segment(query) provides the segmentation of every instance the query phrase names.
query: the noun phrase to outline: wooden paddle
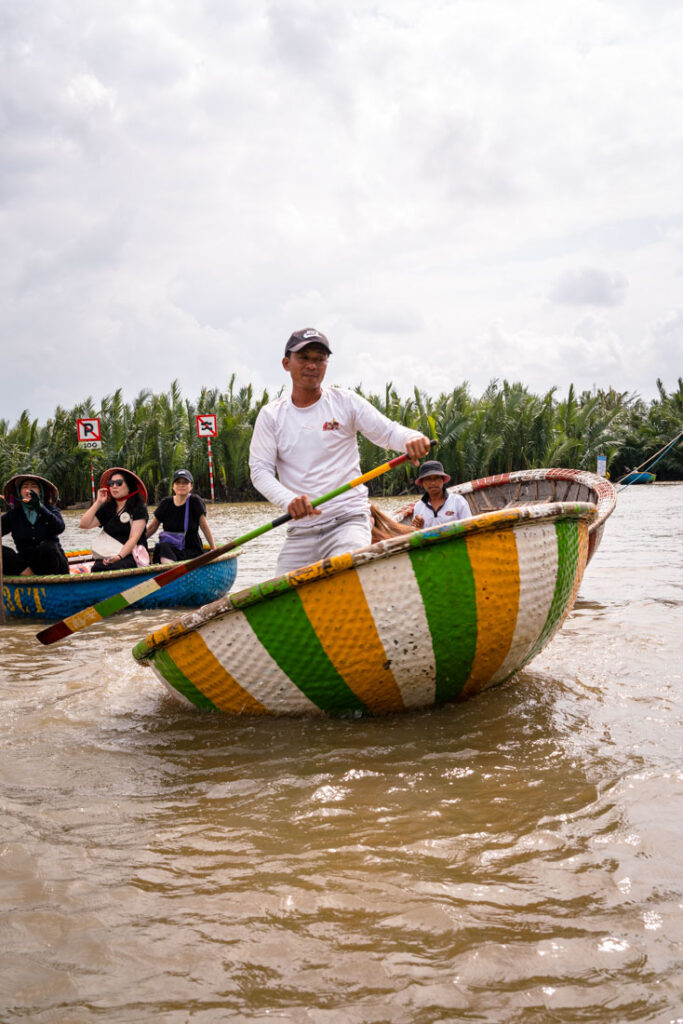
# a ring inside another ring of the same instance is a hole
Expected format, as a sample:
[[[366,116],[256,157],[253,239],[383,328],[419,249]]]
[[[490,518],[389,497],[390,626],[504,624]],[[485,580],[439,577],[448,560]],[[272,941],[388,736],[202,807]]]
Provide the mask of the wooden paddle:
[[[189,561],[177,563],[162,573],[118,594],[104,599],[98,603],[41,630],[36,636],[42,644],[49,645],[66,638],[113,615],[186,574],[210,562],[216,558],[291,520],[291,515],[286,513],[238,538],[205,553]],[[311,505],[315,507],[386,472],[410,458],[406,453],[373,469],[323,496],[311,500]],[[437,441],[432,439],[431,446],[437,445]]]

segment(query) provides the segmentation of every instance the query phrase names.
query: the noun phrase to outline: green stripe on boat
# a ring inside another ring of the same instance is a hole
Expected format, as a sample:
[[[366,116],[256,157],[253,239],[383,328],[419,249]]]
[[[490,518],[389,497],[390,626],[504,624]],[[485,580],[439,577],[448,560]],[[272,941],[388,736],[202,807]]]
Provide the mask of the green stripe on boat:
[[[575,581],[579,550],[579,524],[575,521],[565,520],[556,521],[555,528],[558,549],[557,554],[557,570],[554,592],[547,618],[538,640],[525,663],[537,654],[556,630],[564,612]]]
[[[436,671],[435,690],[435,702],[446,701],[457,697],[469,676],[476,649],[477,627],[476,598],[473,574],[466,544],[441,545],[438,553],[442,560],[437,572],[434,563],[434,550],[411,550],[409,555],[423,602],[433,645]]]
[[[203,711],[219,711],[218,707],[198,689],[194,685],[177,666],[166,649],[160,649],[155,652],[152,659],[157,670],[161,674],[168,684],[189,700],[194,706]]]
[[[281,595],[277,601],[267,601],[243,608],[243,613],[263,646],[280,668],[301,691],[319,708],[331,714],[356,711],[365,712],[367,708],[348,686],[326,654],[304,610],[298,593],[293,591]]]

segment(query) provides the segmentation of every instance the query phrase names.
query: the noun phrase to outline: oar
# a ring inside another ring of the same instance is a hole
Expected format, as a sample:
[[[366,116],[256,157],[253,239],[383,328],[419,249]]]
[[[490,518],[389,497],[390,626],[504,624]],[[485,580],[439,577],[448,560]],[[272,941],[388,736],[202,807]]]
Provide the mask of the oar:
[[[179,562],[166,571],[116,595],[107,598],[36,633],[38,640],[45,645],[50,645],[109,617],[158,590],[184,575],[210,562],[216,558],[291,520],[291,515],[286,513],[238,538],[185,562]],[[373,469],[323,496],[310,501],[313,507],[320,505],[343,493],[380,475],[411,458],[406,453]],[[435,445],[437,440],[431,440],[431,446]]]

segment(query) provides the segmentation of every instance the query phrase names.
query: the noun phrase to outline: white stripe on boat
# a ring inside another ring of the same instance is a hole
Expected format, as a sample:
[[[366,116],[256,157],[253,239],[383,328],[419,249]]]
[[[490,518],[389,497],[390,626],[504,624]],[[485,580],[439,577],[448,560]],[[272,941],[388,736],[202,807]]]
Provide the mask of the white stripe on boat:
[[[288,713],[297,714],[323,713],[290,679],[263,646],[242,612],[229,614],[205,625],[200,633],[207,647],[222,666],[243,689],[270,711],[276,712],[286,705]]]
[[[501,681],[523,663],[543,630],[553,598],[557,574],[558,548],[555,524],[549,524],[542,526],[536,525],[532,528],[518,527],[514,532],[518,555],[519,577],[519,603],[516,625],[509,651],[503,663],[491,678],[491,685]],[[539,571],[539,565],[543,565],[543,572]]]
[[[417,707],[434,704],[436,669],[431,638],[423,602],[409,556],[403,555],[366,564],[358,575],[378,633],[406,707]]]

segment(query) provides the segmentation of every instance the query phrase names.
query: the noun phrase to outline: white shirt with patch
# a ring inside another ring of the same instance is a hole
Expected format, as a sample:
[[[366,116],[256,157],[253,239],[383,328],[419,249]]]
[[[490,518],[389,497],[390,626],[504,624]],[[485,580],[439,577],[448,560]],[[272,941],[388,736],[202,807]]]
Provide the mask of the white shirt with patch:
[[[251,478],[255,488],[274,504],[286,510],[290,502],[299,495],[307,495],[313,500],[362,475],[357,438],[358,432],[380,448],[405,453],[407,441],[423,436],[420,432],[391,421],[357,393],[344,389],[323,386],[321,398],[313,405],[302,408],[293,405],[290,396],[283,396],[263,407],[258,414],[251,441],[249,461]],[[321,516],[313,516],[297,521],[297,526],[317,526],[340,515],[348,515],[369,510],[368,489],[361,485],[319,506]]]
[[[421,528],[425,528],[467,518],[472,514],[468,504],[463,496],[455,492],[450,492],[436,514],[426,499],[420,499],[413,508],[413,516],[421,516],[424,521]]]

